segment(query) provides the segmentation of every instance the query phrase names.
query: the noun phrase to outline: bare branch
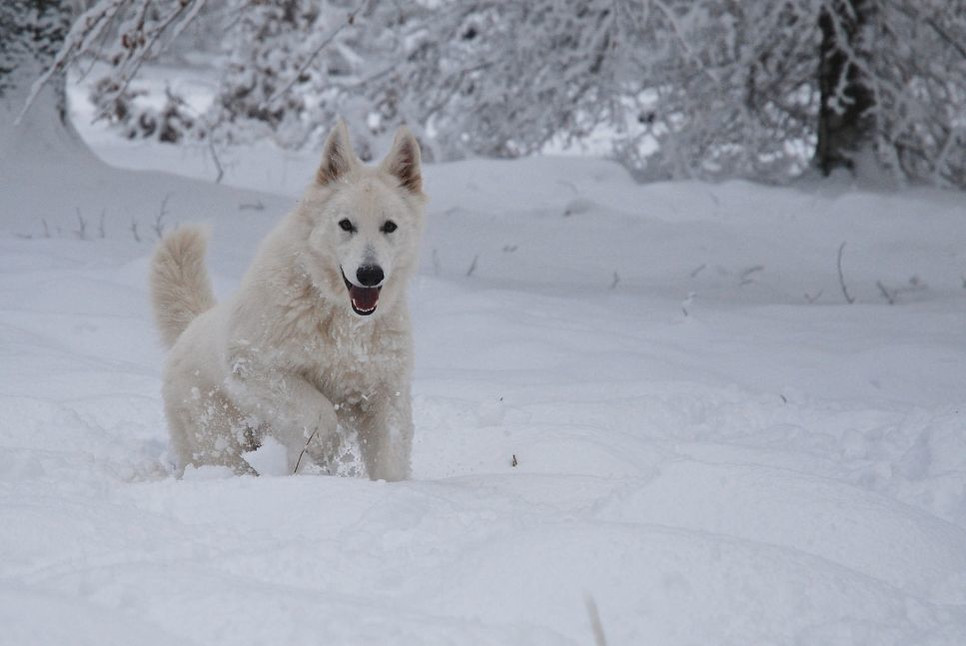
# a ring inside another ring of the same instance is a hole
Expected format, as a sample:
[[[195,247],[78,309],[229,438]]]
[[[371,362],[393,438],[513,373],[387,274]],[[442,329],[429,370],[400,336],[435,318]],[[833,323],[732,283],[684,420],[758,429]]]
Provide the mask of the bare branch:
[[[253,203],[243,203],[238,206],[239,210],[248,210],[261,211],[265,209],[265,206],[260,199]]]
[[[895,304],[896,293],[887,289],[881,281],[877,281],[876,285],[885,299],[890,306]]]
[[[86,231],[87,225],[85,220],[82,216],[79,207],[75,207],[76,211],[76,215],[78,222],[78,228],[76,232],[75,232],[79,239],[83,240],[87,239],[86,235]]]
[[[216,184],[220,184],[224,176],[224,172],[213,141],[209,135],[208,140],[208,148],[217,170],[217,175],[215,180]]]
[[[365,7],[369,0],[364,0],[359,3],[355,9],[348,14],[345,21],[341,22],[323,38],[293,75],[289,82],[267,100],[263,104],[270,105],[283,95],[287,94],[309,67],[318,55],[329,45],[330,45],[344,28],[354,23],[356,14]]]
[[[810,304],[815,303],[822,295],[824,290],[819,290],[816,294],[812,295],[807,292],[804,295],[805,300]]]
[[[755,274],[764,270],[764,265],[755,265],[741,272],[739,279],[739,286],[743,286],[754,282],[752,276]]]
[[[311,442],[316,436],[318,432],[317,427],[307,439],[297,459],[295,466],[293,470],[293,474],[297,474],[299,467],[303,457],[306,452],[308,447]]]
[[[843,241],[838,249],[837,260],[837,266],[839,283],[843,294],[848,304],[854,303],[854,298],[849,293],[846,286],[842,266],[843,251],[847,243]]]
[[[165,216],[168,214],[167,205],[168,201],[172,195],[172,193],[168,193],[163,198],[160,206],[159,211],[154,220],[153,229],[159,241],[163,236],[165,227],[164,220]]]
[[[606,646],[607,642],[597,606],[592,596],[588,595],[585,598],[585,604],[589,618],[594,639],[595,646]]]

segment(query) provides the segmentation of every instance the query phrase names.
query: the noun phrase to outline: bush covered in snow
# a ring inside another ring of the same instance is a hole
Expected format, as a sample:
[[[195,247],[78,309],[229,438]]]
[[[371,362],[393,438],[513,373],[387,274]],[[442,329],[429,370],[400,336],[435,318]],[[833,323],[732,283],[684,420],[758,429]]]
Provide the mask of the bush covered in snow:
[[[95,103],[129,135],[176,142],[187,136],[233,142],[269,137],[287,149],[317,145],[336,114],[345,114],[363,148],[402,122],[408,123],[422,140],[429,159],[456,159],[468,156],[515,157],[543,150],[549,145],[579,144],[592,135],[608,140],[611,154],[640,177],[751,177],[781,182],[814,166],[827,174],[837,167],[886,169],[896,179],[966,187],[966,14],[960,4],[936,0],[787,0],[783,2],[738,2],[734,0],[547,0],[513,3],[479,0],[444,0],[386,4],[369,0],[287,0],[272,3],[231,0],[206,9],[203,1],[99,0],[77,19],[59,59],[64,62],[93,54],[111,65],[106,78],[95,85]],[[204,113],[194,114],[182,98],[170,93],[162,105],[139,103],[130,83],[145,60],[168,50],[179,54],[203,48],[219,73],[214,101]],[[194,20],[193,37],[182,35]]]

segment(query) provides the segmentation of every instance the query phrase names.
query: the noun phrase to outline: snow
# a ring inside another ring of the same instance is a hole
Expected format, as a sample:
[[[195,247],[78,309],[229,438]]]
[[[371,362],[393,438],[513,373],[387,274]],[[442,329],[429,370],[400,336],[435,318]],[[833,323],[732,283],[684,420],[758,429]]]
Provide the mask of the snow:
[[[49,154],[0,158],[0,617],[2,644],[587,644],[593,641],[588,599],[597,607],[608,644],[966,644],[966,447],[963,376],[966,359],[966,210],[960,194],[923,190],[869,192],[840,183],[774,188],[743,182],[634,184],[617,165],[595,159],[547,157],[510,162],[473,160],[425,168],[430,207],[421,271],[411,289],[416,345],[414,479],[394,485],[349,477],[283,476],[270,444],[249,457],[267,476],[239,477],[209,466],[173,478],[159,391],[162,353],[147,305],[146,274],[158,213],[164,226],[201,219],[215,224],[209,260],[220,296],[235,289],[258,241],[295,200],[314,169],[313,155],[278,152],[265,145],[225,151],[226,181],[218,186],[206,151],[118,141],[78,119],[84,135],[102,158]],[[836,252],[844,240],[843,273],[856,304],[846,305],[837,278]],[[897,292],[889,306],[876,283]]]
[[[283,476],[289,474],[286,448],[273,437],[267,437],[257,449],[243,454],[244,460],[261,476]]]

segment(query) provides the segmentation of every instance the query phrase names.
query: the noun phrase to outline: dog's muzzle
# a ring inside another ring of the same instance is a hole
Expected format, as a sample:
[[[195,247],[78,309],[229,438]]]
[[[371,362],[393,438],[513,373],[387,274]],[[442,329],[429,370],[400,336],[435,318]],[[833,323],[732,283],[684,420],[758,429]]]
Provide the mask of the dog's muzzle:
[[[361,316],[368,316],[374,313],[376,309],[382,285],[374,287],[366,287],[358,286],[351,282],[345,275],[344,270],[342,270],[342,276],[349,294],[351,307],[355,313]]]

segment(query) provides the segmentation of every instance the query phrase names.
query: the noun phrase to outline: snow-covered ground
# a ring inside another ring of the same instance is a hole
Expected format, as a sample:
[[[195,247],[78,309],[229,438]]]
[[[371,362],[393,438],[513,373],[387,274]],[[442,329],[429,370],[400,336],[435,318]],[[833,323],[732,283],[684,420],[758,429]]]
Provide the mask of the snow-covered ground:
[[[410,292],[416,332],[414,478],[395,485],[345,477],[233,477],[213,468],[171,477],[159,389],[162,354],[147,303],[146,270],[157,227],[204,219],[216,226],[209,260],[220,295],[235,288],[258,240],[291,205],[313,170],[314,156],[261,147],[222,151],[227,177],[217,186],[208,152],[120,142],[86,125],[84,134],[104,160],[133,170],[114,169],[81,151],[26,159],[4,152],[0,164],[0,644],[591,644],[594,606],[608,644],[966,644],[966,202],[961,194],[930,191],[866,192],[841,184],[770,188],[742,182],[635,185],[615,164],[578,158],[462,162],[426,168],[430,215],[421,271]],[[838,279],[837,252],[843,241],[842,272],[854,304],[846,304]]]

